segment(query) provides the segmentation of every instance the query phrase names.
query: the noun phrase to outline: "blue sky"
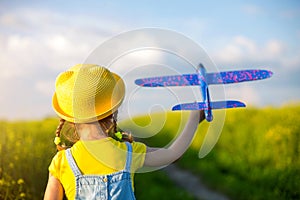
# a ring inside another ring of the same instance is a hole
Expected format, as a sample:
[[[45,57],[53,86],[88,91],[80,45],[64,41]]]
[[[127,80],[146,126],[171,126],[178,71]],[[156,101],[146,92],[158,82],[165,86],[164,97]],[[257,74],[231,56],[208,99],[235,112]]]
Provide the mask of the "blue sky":
[[[54,85],[57,74],[71,66],[82,62],[103,42],[121,33],[135,29],[147,27],[153,27],[171,30],[184,35],[194,41],[202,47],[220,70],[255,68],[271,69],[275,75],[270,79],[262,82],[236,85],[224,88],[227,98],[242,100],[250,105],[259,106],[280,106],[292,102],[299,102],[300,98],[299,90],[300,86],[299,76],[300,72],[300,2],[295,0],[277,1],[198,1],[102,1],[89,1],[0,1],[0,91],[0,118],[9,119],[31,119],[54,115],[51,106],[51,100],[54,89]]]

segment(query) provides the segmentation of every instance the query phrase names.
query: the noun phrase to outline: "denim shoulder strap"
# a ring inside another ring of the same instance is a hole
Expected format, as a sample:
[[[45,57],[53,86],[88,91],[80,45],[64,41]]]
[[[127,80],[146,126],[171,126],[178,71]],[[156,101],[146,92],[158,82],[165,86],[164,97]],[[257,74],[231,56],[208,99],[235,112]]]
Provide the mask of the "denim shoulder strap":
[[[132,159],[132,145],[128,142],[126,142],[127,149],[127,153],[126,162],[125,171],[130,172],[130,170]]]
[[[82,175],[72,155],[70,147],[69,149],[65,150],[66,154],[66,157],[71,168],[75,176],[76,177]]]

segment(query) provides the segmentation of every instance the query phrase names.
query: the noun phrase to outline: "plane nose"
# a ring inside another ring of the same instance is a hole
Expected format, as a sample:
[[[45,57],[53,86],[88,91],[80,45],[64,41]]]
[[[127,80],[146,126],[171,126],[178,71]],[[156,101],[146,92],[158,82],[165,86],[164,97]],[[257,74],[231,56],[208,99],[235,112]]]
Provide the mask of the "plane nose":
[[[273,72],[268,70],[269,77],[273,76]]]

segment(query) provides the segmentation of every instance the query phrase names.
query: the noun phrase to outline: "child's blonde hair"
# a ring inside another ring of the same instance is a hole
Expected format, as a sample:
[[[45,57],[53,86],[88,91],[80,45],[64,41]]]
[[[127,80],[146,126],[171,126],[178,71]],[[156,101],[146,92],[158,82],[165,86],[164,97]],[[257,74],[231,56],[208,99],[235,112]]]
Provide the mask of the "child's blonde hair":
[[[59,138],[59,141],[60,141],[61,135],[65,141],[62,144],[62,142],[57,142],[56,145],[58,151],[63,150],[69,148],[79,140],[80,138],[76,130],[76,126],[74,122],[69,122],[61,118],[58,126],[55,133],[56,134],[56,138]],[[111,137],[114,139],[122,142],[127,141],[131,143],[133,142],[133,138],[132,135],[125,132],[119,131],[117,129],[117,123],[112,113],[112,115],[98,121],[99,124],[101,128],[106,135],[106,136]],[[68,125],[64,128],[63,132],[62,130],[65,125]]]

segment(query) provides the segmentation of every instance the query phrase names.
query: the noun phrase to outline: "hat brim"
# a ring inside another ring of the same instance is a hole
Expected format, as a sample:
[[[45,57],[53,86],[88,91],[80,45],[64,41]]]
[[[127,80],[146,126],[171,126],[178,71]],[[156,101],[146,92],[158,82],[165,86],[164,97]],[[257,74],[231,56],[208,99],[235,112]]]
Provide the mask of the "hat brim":
[[[107,117],[117,111],[117,110],[120,106],[122,103],[125,96],[125,84],[123,80],[117,74],[113,73],[112,74],[115,79],[117,84],[116,85],[118,88],[118,92],[121,93],[117,95],[116,99],[114,99],[114,103],[111,107],[110,109],[102,110],[98,108],[95,109],[95,116],[94,116],[90,118],[77,118],[66,113],[60,107],[58,102],[56,93],[55,92],[52,98],[52,106],[57,115],[67,121],[77,123],[87,123],[96,121]]]

